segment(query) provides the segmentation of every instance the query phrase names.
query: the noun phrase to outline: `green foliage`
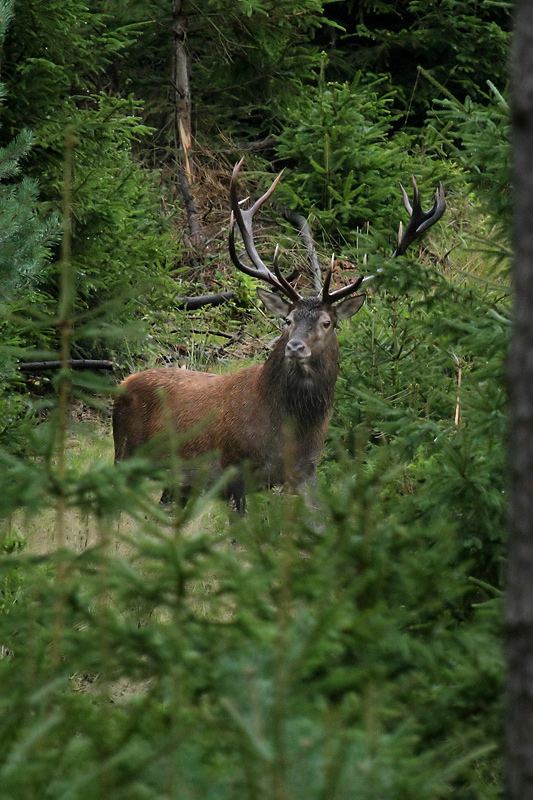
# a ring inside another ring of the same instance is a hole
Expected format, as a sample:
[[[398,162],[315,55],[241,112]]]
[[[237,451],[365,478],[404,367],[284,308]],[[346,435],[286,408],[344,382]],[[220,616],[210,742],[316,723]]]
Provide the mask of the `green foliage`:
[[[112,496],[114,508],[127,507],[137,521],[126,527],[127,556],[113,555],[115,536],[108,524],[99,546],[81,553],[50,552],[42,564],[23,553],[3,566],[16,565],[25,578],[17,599],[0,618],[7,657],[0,661],[2,684],[11,688],[2,694],[0,775],[5,795],[14,799],[43,790],[57,797],[98,797],[104,784],[108,796],[125,798],[198,792],[204,797],[320,797],[337,798],[386,796],[401,798],[445,797],[496,798],[498,710],[493,701],[500,689],[500,658],[492,606],[474,612],[468,624],[458,622],[451,611],[466,591],[462,576],[452,570],[454,542],[444,527],[430,531],[424,521],[402,526],[380,503],[384,475],[354,483],[346,472],[343,482],[329,488],[325,503],[326,530],[317,535],[308,524],[302,503],[290,499],[272,506],[270,522],[263,521],[256,511],[233,531],[244,549],[226,549],[202,529],[191,537],[176,518],[173,524],[154,507],[138,485],[134,494],[123,485],[124,472],[98,468],[90,474],[69,477],[71,499],[82,482],[91,487],[94,511]],[[22,756],[32,767],[19,769]],[[138,520],[137,506],[148,519]]]
[[[391,268],[382,279],[387,292],[378,294],[358,317],[359,324],[345,334],[344,348],[355,355],[344,362],[337,394],[335,427],[358,451],[367,440],[370,446],[364,458],[370,470],[375,460],[394,465],[390,487],[391,516],[409,521],[425,519],[430,530],[445,520],[457,537],[457,559],[470,574],[500,588],[506,524],[505,438],[506,416],[505,361],[509,329],[508,309],[500,294],[446,282],[435,272],[404,264],[394,263],[395,268],[412,275],[407,296],[398,301],[398,281]]]
[[[20,177],[21,165],[30,150],[33,138],[29,131],[24,130],[0,149],[0,214],[2,221],[2,235],[0,239],[0,282],[2,289],[2,320],[0,327],[2,346],[0,353],[0,444],[15,451],[20,448],[30,433],[30,416],[27,398],[19,391],[22,383],[15,365],[13,348],[22,348],[24,341],[19,328],[11,319],[12,314],[40,279],[42,271],[50,255],[50,249],[57,237],[58,222],[56,217],[50,215],[44,220],[39,218],[37,211],[38,199],[36,182],[28,177]],[[11,16],[12,4],[5,4],[0,10],[0,37],[5,36],[5,27]]]
[[[137,116],[139,105],[132,98],[121,100],[102,95],[86,99],[82,108],[72,113],[71,121],[76,137],[72,198],[73,212],[72,261],[79,274],[78,301],[91,309],[102,300],[122,294],[129,287],[160,278],[167,263],[176,260],[180,251],[179,242],[173,239],[168,223],[160,212],[160,185],[156,174],[146,170],[135,160],[133,144],[148,132]],[[64,120],[45,125],[40,133],[39,150],[48,155],[48,166],[41,172],[43,189],[59,204],[62,188],[62,135]]]
[[[487,81],[492,81],[497,85],[504,85],[507,77],[507,55],[511,33],[511,4],[506,2],[473,3],[468,0],[403,0],[394,4],[375,1],[344,0],[329,7],[329,16],[343,29],[342,33],[335,32],[335,48],[331,50],[332,70],[344,77],[360,69],[366,72],[391,74],[391,84],[399,93],[410,121],[421,124],[434,99],[433,87],[418,72],[419,65],[449,91],[461,99],[469,96],[480,102]]]
[[[33,139],[29,131],[24,131],[4,147],[0,149],[0,212],[3,223],[3,234],[1,242],[0,265],[0,277],[5,297],[10,291],[20,295],[38,276],[38,272],[49,255],[52,236],[58,227],[57,218],[50,216],[47,222],[42,222],[37,215],[38,196],[36,182],[27,177],[13,181],[20,173],[20,162],[29,152]]]
[[[4,113],[6,129],[16,130],[31,123],[33,130],[33,146],[26,164],[26,173],[38,176],[42,212],[53,215],[61,209],[65,131],[72,126],[76,136],[73,195],[72,263],[78,274],[77,311],[87,311],[93,315],[103,302],[114,303],[114,321],[131,322],[140,309],[151,309],[149,296],[159,292],[160,283],[166,284],[168,295],[173,296],[173,284],[167,277],[183,250],[179,237],[173,235],[168,216],[161,213],[160,173],[144,168],[134,151],[140,139],[148,137],[150,130],[140,122],[141,103],[132,97],[116,98],[103,91],[91,92],[101,74],[128,42],[138,34],[134,26],[104,27],[109,17],[91,10],[83,3],[39,4],[38,8],[22,1],[3,48],[7,95]],[[58,343],[55,325],[58,266],[52,262],[46,269],[42,264],[38,283],[29,299],[41,314],[39,329],[28,330],[24,344],[54,352]],[[110,356],[102,347],[102,334],[111,335],[108,324],[99,329],[95,318],[78,339],[76,356]],[[131,356],[122,332],[113,343],[120,358]],[[27,236],[24,247],[29,248],[32,240]]]
[[[27,0],[16,0],[16,13],[9,27],[3,47],[3,60],[2,78],[9,96],[16,96],[16,103],[10,103],[6,117],[7,133],[11,135],[20,129],[21,122],[36,131],[49,120],[56,118],[57,109],[63,114],[76,106],[75,96],[92,88],[96,77],[109,68],[114,58],[138,33],[131,25],[118,28],[113,25],[110,17],[98,12],[84,0],[42,0],[36,4]]]
[[[360,74],[351,83],[333,84],[320,80],[317,86],[302,87],[287,115],[287,125],[278,138],[277,149],[278,155],[296,165],[295,170],[283,184],[280,192],[294,209],[311,209],[321,225],[333,235],[339,230],[346,239],[353,237],[353,231],[369,223],[381,230],[390,215],[390,198],[398,193],[398,183],[415,173],[422,192],[433,192],[438,180],[445,180],[448,186],[452,169],[417,149],[414,139],[403,131],[393,133],[393,125],[398,116],[393,107],[394,94],[382,92],[383,78],[364,83]]]
[[[203,56],[197,66],[200,107],[204,109],[215,131],[222,128],[231,135],[241,138],[253,138],[271,133],[277,130],[285,108],[298,89],[299,81],[319,66],[319,51],[311,45],[314,31],[325,21],[322,0],[274,1],[229,3],[225,0],[210,3],[212,10],[210,21],[215,35],[208,50],[205,43],[203,13],[197,17],[195,39]],[[221,109],[227,109],[226,114],[221,114]]]
[[[228,136],[243,140],[267,136],[278,129],[287,103],[298,89],[299,84],[319,63],[319,51],[312,43],[314,33],[325,21],[323,0],[302,0],[277,2],[273,0],[209,0],[200,4],[186,0],[181,4],[187,45],[191,60],[191,87],[196,136],[207,147],[220,147],[220,133],[225,141]],[[140,1],[133,4],[128,2],[100,2],[100,6],[122,25],[133,21],[142,26],[142,35],[132,43],[117,69],[119,91],[128,93],[134,85],[147,100],[146,117],[159,132],[155,140],[162,148],[174,147],[174,137],[167,124],[173,112],[168,90],[172,43],[171,6]]]
[[[462,104],[452,94],[438,102],[431,116],[435,118],[429,134],[446,155],[450,155],[462,166],[477,197],[490,217],[495,230],[492,247],[496,246],[499,238],[504,245],[509,242],[511,231],[511,191],[510,180],[511,162],[510,139],[510,117],[508,103],[492,82],[488,81],[489,93],[479,92],[484,102],[475,102],[468,96]],[[485,250],[489,249],[490,243],[485,243]]]
[[[0,401],[0,683],[0,785],[7,800],[173,797],[346,800],[353,798],[489,800],[501,796],[501,661],[500,600],[506,490],[504,476],[505,408],[504,357],[508,328],[507,285],[486,266],[482,279],[456,250],[446,259],[386,259],[375,251],[391,251],[380,230],[390,229],[391,198],[414,171],[425,205],[438,180],[446,182],[452,225],[465,235],[454,194],[471,193],[469,208],[482,209],[492,223],[506,216],[505,104],[496,92],[484,97],[486,77],[503,86],[506,8],[465,3],[327,4],[312,0],[212,0],[200,6],[185,1],[197,136],[208,147],[276,133],[275,154],[293,167],[278,191],[282,201],[301,211],[312,210],[326,236],[356,255],[356,229],[368,221],[378,233],[359,238],[373,254],[374,289],[356,320],[342,332],[342,373],[320,481],[320,523],[299,497],[252,496],[250,514],[228,530],[223,512],[198,491],[185,510],[164,511],[153,500],[160,470],[140,458],[113,467],[107,426],[93,423],[101,449],[92,457],[93,438],[69,419],[69,398],[92,403],[110,387],[96,376],[62,370],[51,381],[46,413],[19,426],[27,404],[14,391],[12,360],[30,344],[78,356],[116,350],[121,364],[136,354],[126,325],[140,319],[151,333],[139,344],[145,359],[156,359],[189,335],[195,323],[175,317],[176,269],[185,247],[161,212],[161,193],[172,212],[173,202],[147,154],[172,166],[168,79],[171,36],[170,4],[119,0],[19,2],[2,51],[2,76],[7,86],[0,158],[0,202],[5,221],[0,249],[5,304]],[[64,197],[64,137],[73,124],[72,246],[55,265],[54,217]],[[423,66],[412,107],[420,119],[434,103],[433,91],[473,97],[460,104],[448,94],[426,132],[401,129],[398,108],[411,96],[416,65]],[[250,282],[239,278],[237,313],[250,303]],[[3,36],[13,9],[7,4],[0,15]],[[338,43],[322,58],[318,50],[329,37]],[[193,285],[202,291],[207,273],[198,269]],[[205,216],[224,201],[210,194]],[[221,268],[206,249],[210,274]]]

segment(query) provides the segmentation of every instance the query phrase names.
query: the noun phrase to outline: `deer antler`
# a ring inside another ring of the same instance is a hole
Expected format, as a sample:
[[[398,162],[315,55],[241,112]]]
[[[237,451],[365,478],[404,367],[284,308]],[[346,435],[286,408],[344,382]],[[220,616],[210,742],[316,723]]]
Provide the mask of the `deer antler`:
[[[422,211],[418,187],[414,177],[412,175],[413,193],[413,201],[412,206],[402,184],[400,184],[404,205],[410,216],[410,220],[403,234],[402,229],[401,223],[398,238],[398,245],[392,257],[404,254],[411,243],[442,217],[446,209],[446,204],[443,186],[441,182],[435,193],[435,198],[432,208],[428,211]]]
[[[263,280],[285,295],[294,302],[300,300],[301,296],[296,290],[282,275],[278,265],[279,249],[277,246],[274,256],[274,273],[267,267],[258,254],[253,237],[252,220],[255,214],[272,194],[281,178],[283,171],[277,176],[267,191],[246,211],[241,208],[237,195],[237,178],[244,160],[244,157],[234,167],[230,184],[230,202],[232,211],[230,220],[229,249],[231,260],[238,269],[246,274]],[[250,267],[238,257],[235,246],[235,221],[239,228],[246,253],[254,266]]]
[[[364,276],[360,276],[357,280],[352,283],[338,289],[330,293],[329,288],[332,275],[335,258],[332,254],[330,266],[326,273],[322,290],[322,302],[331,304],[339,300],[356,291],[364,281]]]
[[[232,211],[230,220],[229,249],[231,260],[238,269],[246,274],[265,281],[293,302],[303,298],[281,273],[279,266],[279,247],[276,246],[273,261],[273,272],[267,267],[258,254],[254,241],[252,221],[255,214],[274,192],[283,174],[282,170],[269,188],[249,209],[243,210],[237,196],[237,179],[244,160],[244,157],[234,167],[230,184],[230,202]],[[446,209],[446,202],[442,182],[436,191],[432,208],[428,212],[422,209],[418,187],[414,177],[412,177],[413,193],[412,205],[402,184],[400,184],[404,205],[411,218],[404,232],[400,223],[397,247],[392,257],[403,255],[411,244],[442,217]],[[329,291],[334,263],[334,256],[326,273],[321,293],[322,302],[331,304],[355,292],[362,284],[374,279],[373,275],[361,276],[353,282],[331,292]],[[254,266],[250,266],[239,258],[235,245],[235,222],[239,228],[246,254]]]
[[[258,254],[253,237],[252,220],[255,214],[273,193],[283,174],[282,170],[267,191],[247,210],[242,209],[237,196],[237,178],[244,160],[242,158],[234,167],[230,184],[230,202],[232,211],[230,221],[229,248],[231,260],[239,270],[247,274],[265,281],[293,301],[301,300],[301,296],[280,272],[278,261],[279,249],[277,246],[274,256],[274,273],[267,267]],[[326,274],[322,290],[322,302],[331,304],[356,291],[364,279],[362,276],[352,283],[330,293],[329,289],[333,267],[334,257],[332,257],[331,265]],[[239,228],[246,253],[254,266],[250,267],[238,257],[235,246],[235,221]]]

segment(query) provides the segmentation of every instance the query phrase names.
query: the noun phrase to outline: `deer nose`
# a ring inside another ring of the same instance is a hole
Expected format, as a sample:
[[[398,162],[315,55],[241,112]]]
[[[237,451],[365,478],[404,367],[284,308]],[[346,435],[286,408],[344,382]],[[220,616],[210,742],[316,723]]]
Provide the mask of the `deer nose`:
[[[304,341],[296,339],[291,339],[287,344],[285,350],[285,356],[288,358],[301,359],[305,358],[309,358],[311,354],[310,348],[306,345]]]

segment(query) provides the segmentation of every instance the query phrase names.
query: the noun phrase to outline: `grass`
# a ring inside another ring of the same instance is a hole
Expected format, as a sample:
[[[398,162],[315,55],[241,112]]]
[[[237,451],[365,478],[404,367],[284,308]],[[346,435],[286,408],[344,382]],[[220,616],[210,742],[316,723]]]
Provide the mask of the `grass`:
[[[85,513],[78,508],[69,507],[66,512],[65,543],[67,547],[78,553],[105,542],[110,551],[124,556],[132,552],[131,540],[143,526],[137,514],[123,513],[119,516],[100,519],[93,513]],[[78,477],[113,463],[113,446],[110,424],[99,419],[74,423],[71,428],[67,450],[67,470]],[[56,510],[52,505],[41,509],[37,515],[30,516],[23,510],[17,511],[3,524],[6,546],[11,547],[22,544],[27,552],[34,554],[48,553],[56,547]],[[227,542],[231,541],[228,529],[228,515],[226,505],[221,501],[213,500],[204,504],[201,513],[192,515],[183,530],[183,535],[190,537],[203,533],[219,537],[224,536]],[[146,495],[157,516],[158,524],[171,533],[176,524],[173,507],[157,507],[161,486],[154,481],[147,482]],[[146,523],[150,523],[148,511],[145,515]],[[168,524],[161,523],[168,515]]]

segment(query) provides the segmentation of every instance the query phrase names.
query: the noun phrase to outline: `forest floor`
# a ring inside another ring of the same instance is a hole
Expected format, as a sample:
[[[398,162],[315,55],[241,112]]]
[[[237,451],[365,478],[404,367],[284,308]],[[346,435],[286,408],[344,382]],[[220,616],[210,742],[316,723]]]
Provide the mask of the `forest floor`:
[[[140,521],[124,512],[115,518],[97,519],[95,515],[82,513],[79,508],[67,509],[64,536],[65,545],[78,553],[88,548],[103,544],[117,555],[127,556],[133,547],[128,543],[142,525]],[[83,473],[100,464],[109,464],[113,462],[113,444],[110,421],[88,412],[82,422],[74,421],[67,448],[67,468]],[[49,506],[32,517],[22,510],[12,515],[9,521],[10,538],[22,540],[26,553],[43,554],[57,547],[57,510]],[[229,547],[231,542],[227,509],[222,501],[206,502],[203,512],[186,525],[183,531],[184,535],[191,536],[204,532],[226,539]],[[156,507],[163,487],[154,482],[147,492]],[[160,506],[162,514],[168,514],[168,527],[169,533],[174,529],[173,506]]]
[[[148,485],[146,496],[153,505],[158,518],[133,510],[131,515],[123,511],[120,515],[98,519],[95,515],[82,513],[79,508],[67,508],[64,519],[64,545],[69,549],[80,554],[92,548],[103,548],[113,563],[116,558],[126,560],[138,573],[150,572],[150,563],[143,554],[142,544],[155,522],[159,533],[172,537],[179,529],[179,535],[187,538],[205,534],[213,538],[217,549],[232,550],[246,560],[245,550],[233,545],[227,507],[223,501],[206,501],[199,512],[185,526],[176,528],[173,505],[158,506],[162,487],[153,481]],[[83,421],[75,411],[67,451],[67,467],[80,473],[113,461],[113,445],[110,421],[90,412],[83,412]],[[44,556],[53,552],[58,547],[57,508],[49,507],[33,515],[18,510],[7,522],[9,539],[22,543],[24,554]],[[149,681],[137,681],[128,679],[112,680],[104,674],[82,672],[71,675],[72,686],[75,691],[97,693],[111,702],[122,702],[147,690]],[[192,606],[200,616],[210,612],[212,605],[209,598],[217,592],[218,582],[215,574],[206,573],[200,581],[194,582],[189,588]],[[147,625],[146,609],[142,611],[133,604],[129,612],[139,628]],[[231,608],[221,613],[231,615]],[[163,521],[168,515],[168,525]]]

